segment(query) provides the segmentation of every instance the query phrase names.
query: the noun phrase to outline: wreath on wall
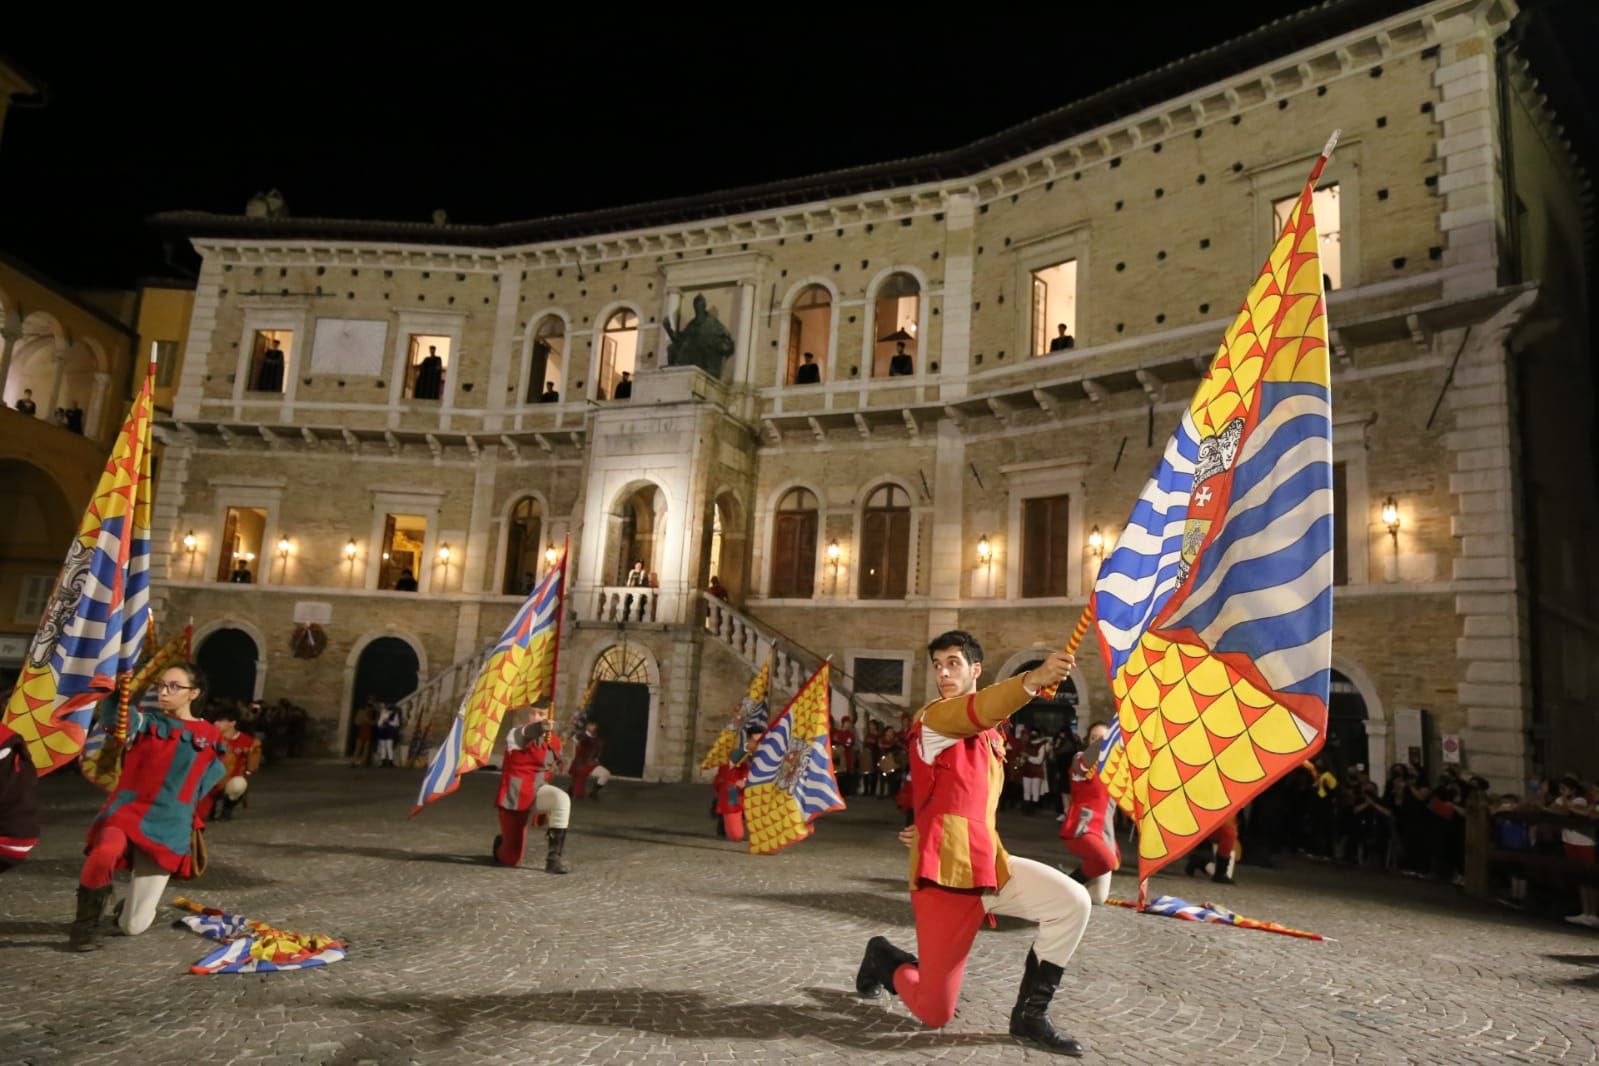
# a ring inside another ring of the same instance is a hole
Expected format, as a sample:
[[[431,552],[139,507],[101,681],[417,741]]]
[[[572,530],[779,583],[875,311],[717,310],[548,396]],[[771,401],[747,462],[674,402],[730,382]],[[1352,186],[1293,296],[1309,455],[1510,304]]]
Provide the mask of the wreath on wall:
[[[318,623],[297,624],[291,643],[291,648],[296,658],[313,659],[319,656],[327,649],[328,641],[324,630]]]

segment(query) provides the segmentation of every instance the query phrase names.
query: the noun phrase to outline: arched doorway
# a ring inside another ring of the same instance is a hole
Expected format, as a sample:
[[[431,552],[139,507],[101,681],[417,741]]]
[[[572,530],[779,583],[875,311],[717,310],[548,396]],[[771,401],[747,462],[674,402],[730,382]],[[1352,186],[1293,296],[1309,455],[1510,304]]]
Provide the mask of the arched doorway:
[[[1069,676],[1057,689],[1055,695],[1050,699],[1035,698],[1014,715],[1012,720],[1026,727],[1040,730],[1044,736],[1053,736],[1063,730],[1072,734],[1081,735],[1078,718],[1080,697],[1073,679]],[[1042,664],[1044,658],[1040,657],[1025,662],[1013,669],[1010,676],[1015,676],[1031,670]]]
[[[529,595],[536,582],[543,553],[541,537],[543,528],[541,503],[536,497],[524,496],[514,505],[508,518],[505,560],[502,593],[508,595]]]
[[[705,561],[701,567],[701,588],[709,588],[709,576],[717,576],[733,602],[742,602],[744,595],[746,562],[748,554],[744,511],[735,494],[725,490],[715,498],[710,509],[710,534],[706,542]]]
[[[1369,748],[1366,725],[1368,718],[1366,702],[1355,683],[1337,669],[1330,671],[1328,732],[1322,754],[1331,770],[1341,779],[1357,764],[1366,766],[1367,772],[1380,777],[1385,768],[1368,766]]]
[[[664,493],[654,484],[646,483],[624,493],[608,517],[609,537],[601,584],[625,585],[628,573],[636,562],[642,562],[645,574],[656,573],[661,562],[659,549],[665,526],[666,499]]]
[[[235,628],[221,628],[206,636],[196,652],[196,662],[207,675],[210,700],[237,700],[247,703],[256,698],[256,674],[261,652],[254,639],[245,631]]]
[[[597,722],[605,744],[603,763],[613,774],[625,777],[643,777],[647,757],[651,696],[648,662],[640,651],[624,644],[612,646],[600,655],[591,674],[591,679],[596,682],[594,695],[589,710],[589,720]]]
[[[351,691],[350,728],[346,741],[346,753],[353,749],[355,711],[369,699],[396,704],[417,689],[420,666],[416,652],[408,642],[398,637],[378,637],[364,647],[356,663],[354,681]]]

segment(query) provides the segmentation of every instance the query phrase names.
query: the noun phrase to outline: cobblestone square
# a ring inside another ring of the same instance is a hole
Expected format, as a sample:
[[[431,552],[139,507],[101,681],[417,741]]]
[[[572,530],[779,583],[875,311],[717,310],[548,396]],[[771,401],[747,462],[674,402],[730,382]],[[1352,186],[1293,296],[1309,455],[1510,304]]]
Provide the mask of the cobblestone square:
[[[530,865],[514,871],[488,865],[493,777],[472,774],[458,793],[408,822],[418,774],[299,762],[265,771],[240,818],[210,830],[211,869],[199,880],[167,890],[290,929],[338,934],[352,945],[349,959],[323,970],[273,975],[188,976],[211,942],[167,927],[171,908],[139,939],[111,937],[92,955],[64,952],[82,837],[99,797],[82,779],[63,773],[44,781],[45,835],[32,860],[0,881],[0,980],[9,1008],[0,1018],[0,1061],[11,1063],[183,1062],[312,1063],[1044,1062],[1054,1057],[1014,1044],[1004,1033],[1030,931],[1009,920],[977,938],[958,1015],[945,1032],[925,1031],[895,999],[857,1000],[851,982],[865,939],[880,931],[913,946],[896,812],[887,800],[855,799],[850,810],[821,818],[815,838],[772,858],[755,858],[713,835],[706,787],[619,782],[575,807],[565,878],[542,873],[542,838],[530,842]],[[1247,867],[1233,889],[1163,875],[1153,890],[1224,903],[1241,913],[1325,933],[1337,942],[1320,943],[1098,908],[1055,1003],[1056,1022],[1089,1044],[1088,1063],[1593,1063],[1599,1038],[1599,935],[1484,909],[1442,886],[1300,865],[1271,871]],[[1052,817],[1002,816],[1001,829],[1012,852],[1063,863]]]

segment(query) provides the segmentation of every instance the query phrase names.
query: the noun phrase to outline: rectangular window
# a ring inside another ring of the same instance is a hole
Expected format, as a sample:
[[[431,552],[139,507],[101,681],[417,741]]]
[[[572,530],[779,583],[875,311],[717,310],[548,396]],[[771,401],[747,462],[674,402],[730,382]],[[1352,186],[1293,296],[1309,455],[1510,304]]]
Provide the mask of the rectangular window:
[[[417,583],[423,557],[427,519],[423,516],[389,513],[385,518],[378,586],[382,589],[417,592]]]
[[[1317,189],[1313,194],[1313,209],[1317,228],[1325,291],[1331,292],[1341,288],[1341,253],[1339,184],[1335,182]],[[1297,194],[1273,202],[1275,230],[1271,237],[1275,240],[1290,216],[1298,198]]]
[[[864,657],[854,657],[853,662],[853,689],[856,694],[865,695],[903,696],[905,692],[905,673],[906,663],[900,659]]]
[[[156,362],[157,370],[155,383],[157,387],[171,387],[175,379],[179,346],[179,342],[174,340],[151,342],[151,358]]]
[[[219,582],[254,583],[258,572],[257,563],[262,555],[264,531],[267,517],[267,509],[248,507],[229,507],[225,513],[215,580]]]
[[[1022,553],[1021,594],[1024,598],[1037,597],[1063,597],[1069,594],[1069,495],[1025,498],[1022,509]]]
[[[53,588],[55,577],[49,574],[24,575],[21,581],[13,622],[20,624],[37,624],[42,618]]]
[[[1334,463],[1333,468],[1333,585],[1345,585],[1349,583],[1348,557],[1349,547],[1347,517],[1347,483],[1345,463]]]
[[[440,335],[411,334],[409,338],[406,377],[403,392],[404,398],[424,400],[439,400],[442,396],[451,354],[451,338]]]
[[[1076,298],[1077,264],[1074,259],[1032,271],[1031,348],[1033,355],[1042,355],[1074,348],[1077,325]]]
[[[293,331],[280,329],[255,330],[253,341],[246,391],[254,393],[282,394],[285,390],[285,384],[293,351],[294,339]]]

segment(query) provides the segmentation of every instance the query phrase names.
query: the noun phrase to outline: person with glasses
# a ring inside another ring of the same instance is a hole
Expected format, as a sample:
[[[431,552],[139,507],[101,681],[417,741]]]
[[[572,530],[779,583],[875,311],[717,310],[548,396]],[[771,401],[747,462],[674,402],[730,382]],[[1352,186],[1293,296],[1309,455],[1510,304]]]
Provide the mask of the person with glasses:
[[[159,714],[130,707],[125,755],[120,779],[89,829],[69,943],[71,950],[85,951],[97,949],[99,926],[117,869],[131,869],[131,885],[119,909],[118,924],[126,935],[136,935],[147,929],[154,919],[163,890],[172,874],[185,879],[193,874],[192,837],[199,822],[195,804],[223,779],[225,743],[216,725],[200,720],[193,711],[202,703],[207,684],[199,666],[186,663],[165,669],[156,687]],[[108,730],[115,727],[117,708],[115,698],[101,702],[96,712]]]

